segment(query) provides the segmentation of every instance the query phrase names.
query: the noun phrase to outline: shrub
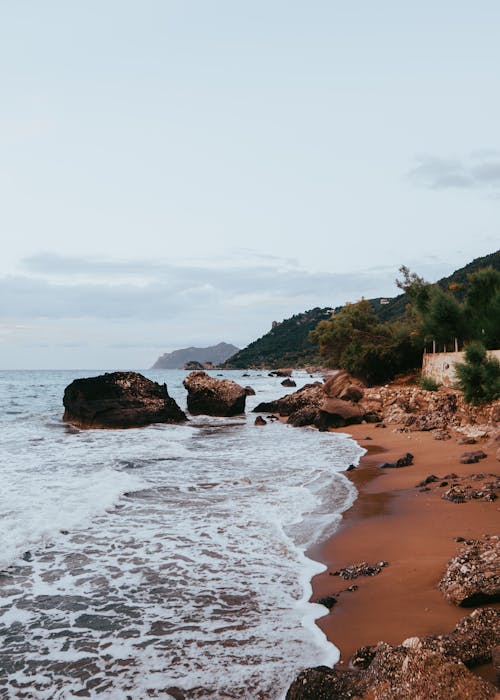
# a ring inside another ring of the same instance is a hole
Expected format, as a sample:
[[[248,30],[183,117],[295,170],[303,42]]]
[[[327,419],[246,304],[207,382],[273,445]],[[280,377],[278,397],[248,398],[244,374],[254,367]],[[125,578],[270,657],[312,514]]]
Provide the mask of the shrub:
[[[430,377],[422,376],[419,383],[420,388],[426,391],[436,391],[439,387],[438,383],[434,379]]]
[[[500,397],[500,362],[495,358],[488,358],[485,346],[477,342],[472,342],[465,349],[465,362],[457,364],[455,368],[458,380],[458,384],[464,395],[465,401],[476,405],[494,400]]]

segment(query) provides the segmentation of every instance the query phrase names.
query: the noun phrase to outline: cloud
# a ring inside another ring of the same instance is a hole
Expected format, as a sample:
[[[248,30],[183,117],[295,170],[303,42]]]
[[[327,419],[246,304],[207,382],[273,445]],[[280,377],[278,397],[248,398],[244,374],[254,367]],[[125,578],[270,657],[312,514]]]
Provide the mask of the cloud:
[[[443,158],[432,156],[423,156],[417,159],[417,165],[406,175],[414,184],[431,189],[475,189],[487,191],[496,191],[500,189],[500,152],[493,150],[484,150],[471,153],[461,158]]]
[[[251,308],[269,316],[290,308],[293,313],[316,305],[325,306],[376,294],[384,287],[386,294],[393,282],[396,271],[390,266],[346,273],[313,272],[295,267],[293,261],[270,258],[262,262],[256,261],[244,264],[238,260],[231,266],[226,262],[218,267],[199,264],[173,264],[167,261],[133,260],[118,261],[60,256],[46,253],[24,259],[26,274],[0,278],[0,316],[8,318],[70,318],[133,319],[166,321],[186,315],[194,319],[204,314],[222,315]]]

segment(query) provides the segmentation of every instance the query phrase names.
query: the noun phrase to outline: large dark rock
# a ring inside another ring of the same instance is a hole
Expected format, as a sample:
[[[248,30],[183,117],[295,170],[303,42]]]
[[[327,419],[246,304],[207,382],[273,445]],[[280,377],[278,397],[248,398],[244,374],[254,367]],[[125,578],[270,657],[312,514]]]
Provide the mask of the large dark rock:
[[[154,423],[176,423],[188,420],[173,398],[169,396],[166,385],[160,385],[135,372],[114,372],[94,377],[77,379],[65,388],[63,402],[65,409],[63,420],[75,424],[83,428],[125,428],[138,427]]]
[[[320,405],[320,423],[319,427],[341,427],[357,423],[362,423],[364,412],[360,405],[356,403],[336,398],[325,398]]]
[[[183,383],[188,392],[187,403],[188,409],[193,416],[200,414],[218,416],[231,416],[244,413],[245,409],[246,393],[245,388],[233,381],[225,379],[221,380],[211,377],[204,372],[193,372],[185,378]]]
[[[448,564],[445,574],[439,583],[439,588],[446,598],[456,605],[466,607],[500,600],[500,537],[492,536],[482,541],[475,541],[470,545],[466,545]]]

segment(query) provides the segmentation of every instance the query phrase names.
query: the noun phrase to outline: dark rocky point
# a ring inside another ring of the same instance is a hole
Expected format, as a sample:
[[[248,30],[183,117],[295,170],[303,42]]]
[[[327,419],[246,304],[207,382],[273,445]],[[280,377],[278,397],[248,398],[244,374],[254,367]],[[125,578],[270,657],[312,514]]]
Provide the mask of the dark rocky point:
[[[114,372],[94,377],[77,379],[65,388],[63,402],[65,409],[63,420],[75,424],[83,428],[126,428],[139,427],[155,423],[178,423],[188,420],[173,398],[169,396],[166,385],[160,385],[135,372]]]

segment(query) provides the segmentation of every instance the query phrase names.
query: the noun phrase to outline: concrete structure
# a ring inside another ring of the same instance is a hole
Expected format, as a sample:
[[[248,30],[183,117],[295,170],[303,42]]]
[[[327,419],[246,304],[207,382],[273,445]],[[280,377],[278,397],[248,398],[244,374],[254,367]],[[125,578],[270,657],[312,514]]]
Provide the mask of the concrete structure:
[[[456,383],[455,364],[465,361],[465,352],[460,352],[424,353],[422,369],[422,376],[432,378],[436,383],[448,386],[452,386]],[[487,355],[495,357],[500,360],[500,350],[490,350]]]

